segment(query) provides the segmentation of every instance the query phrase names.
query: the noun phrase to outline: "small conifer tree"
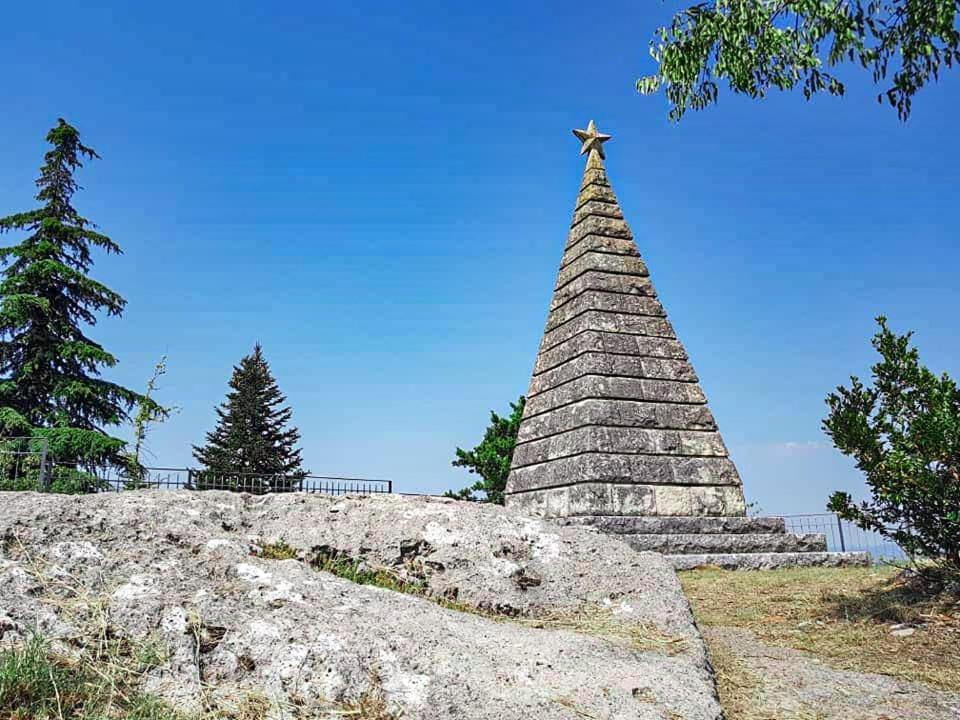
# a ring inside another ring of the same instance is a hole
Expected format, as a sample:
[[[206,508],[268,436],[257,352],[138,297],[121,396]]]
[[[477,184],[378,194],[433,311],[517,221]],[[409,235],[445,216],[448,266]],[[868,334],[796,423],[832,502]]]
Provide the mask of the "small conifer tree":
[[[300,438],[299,431],[294,427],[288,427],[292,415],[263,355],[261,344],[257,343],[252,353],[244,357],[233,371],[226,400],[216,410],[218,421],[216,427],[206,435],[206,444],[193,449],[194,456],[203,467],[197,486],[201,489],[229,489],[256,492],[276,492],[294,490],[307,472],[302,468],[301,451],[296,446]]]
[[[118,294],[90,276],[93,248],[119,255],[121,248],[72,206],[72,197],[79,187],[73,176],[84,160],[99,158],[93,149],[84,145],[77,130],[61,118],[45,139],[53,146],[47,153],[36,184],[41,207],[0,218],[0,234],[15,232],[27,233],[19,243],[0,248],[0,262],[5,265],[0,283],[0,436],[39,436],[48,440],[50,456],[63,475],[85,484],[84,474],[71,471],[109,465],[123,468],[125,441],[109,435],[106,429],[126,421],[131,408],[138,403],[153,404],[150,399],[101,377],[101,369],[116,366],[117,359],[87,335],[83,327],[95,325],[98,313],[120,316],[126,301]]]

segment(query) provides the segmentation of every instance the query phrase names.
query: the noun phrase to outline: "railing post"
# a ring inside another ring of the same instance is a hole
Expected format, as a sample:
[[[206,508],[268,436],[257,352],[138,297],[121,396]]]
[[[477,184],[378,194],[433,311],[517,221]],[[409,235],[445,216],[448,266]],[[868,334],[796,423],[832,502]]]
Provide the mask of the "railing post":
[[[841,552],[845,552],[845,542],[842,524],[842,520],[840,516],[836,514],[839,535],[840,545]]]
[[[47,463],[48,441],[44,438],[41,454],[39,473],[39,484],[42,491],[46,492],[50,490],[51,479],[48,472]]]
[[[392,494],[393,490],[392,485],[393,485],[392,480],[388,480],[387,482],[388,486],[387,490],[388,494]]]

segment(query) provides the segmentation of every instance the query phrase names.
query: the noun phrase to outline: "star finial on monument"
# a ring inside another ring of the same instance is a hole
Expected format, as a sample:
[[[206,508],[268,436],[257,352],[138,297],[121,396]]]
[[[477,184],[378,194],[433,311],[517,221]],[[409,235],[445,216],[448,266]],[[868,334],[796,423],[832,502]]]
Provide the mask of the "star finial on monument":
[[[611,139],[611,135],[599,132],[594,121],[590,120],[586,130],[578,129],[574,129],[573,133],[582,143],[580,154],[585,154],[595,149],[601,158],[605,158],[605,156],[602,144]]]

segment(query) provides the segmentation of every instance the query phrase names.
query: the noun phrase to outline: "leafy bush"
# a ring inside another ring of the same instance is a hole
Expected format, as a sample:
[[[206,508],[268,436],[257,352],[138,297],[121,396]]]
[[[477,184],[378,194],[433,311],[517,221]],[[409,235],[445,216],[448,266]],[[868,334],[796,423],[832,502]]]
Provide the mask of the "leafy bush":
[[[871,342],[882,358],[872,369],[874,387],[867,387],[854,375],[849,388],[841,386],[825,400],[831,410],[822,425],[839,450],[855,459],[858,468],[864,473],[873,498],[857,505],[848,492],[836,492],[830,498],[828,508],[864,529],[874,530],[898,543],[908,554],[942,562],[954,569],[960,569],[960,392],[955,381],[945,373],[939,377],[919,363],[919,352],[909,344],[912,333],[897,337],[888,327],[886,317],[877,317],[880,329]]]
[[[502,417],[492,410],[490,423],[481,442],[473,450],[466,451],[458,447],[456,451],[457,459],[451,463],[455,466],[468,468],[469,472],[477,474],[481,477],[471,486],[456,492],[446,491],[443,496],[464,500],[504,504],[504,495],[514,449],[525,404],[525,397],[521,396],[516,403],[510,403],[511,411],[509,417]]]

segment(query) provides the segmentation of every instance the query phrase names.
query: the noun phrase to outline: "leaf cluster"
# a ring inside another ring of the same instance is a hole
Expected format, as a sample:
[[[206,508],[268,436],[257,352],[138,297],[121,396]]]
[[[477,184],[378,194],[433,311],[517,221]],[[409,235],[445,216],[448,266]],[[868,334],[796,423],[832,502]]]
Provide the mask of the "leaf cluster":
[[[852,457],[865,476],[873,497],[858,505],[847,492],[834,492],[827,507],[864,529],[874,530],[897,542],[908,554],[940,561],[960,570],[960,388],[946,373],[938,376],[920,364],[918,350],[910,345],[911,333],[899,337],[888,328],[885,317],[878,317],[879,331],[871,342],[882,358],[872,367],[873,387],[867,387],[854,375],[848,388],[841,386],[827,397],[829,413],[822,425],[840,451]]]
[[[464,500],[504,504],[504,495],[514,449],[525,404],[525,397],[521,396],[516,403],[510,403],[511,413],[506,417],[502,417],[492,410],[489,424],[481,442],[471,450],[456,449],[457,459],[452,462],[454,466],[467,468],[469,472],[481,476],[473,485],[455,492],[447,491],[444,496]]]
[[[799,86],[807,99],[819,92],[843,96],[846,86],[831,70],[840,63],[852,63],[871,71],[875,84],[890,77],[890,86],[876,97],[879,102],[887,101],[904,121],[909,116],[913,95],[929,82],[939,78],[940,69],[960,62],[960,31],[956,28],[960,0],[718,0],[698,3],[676,14],[669,26],[659,28],[650,44],[650,54],[659,65],[656,74],[638,79],[636,88],[645,95],[663,89],[671,106],[670,118],[677,121],[689,109],[700,110],[718,99],[718,82],[725,80],[732,91],[762,98],[772,89],[789,90]]]

